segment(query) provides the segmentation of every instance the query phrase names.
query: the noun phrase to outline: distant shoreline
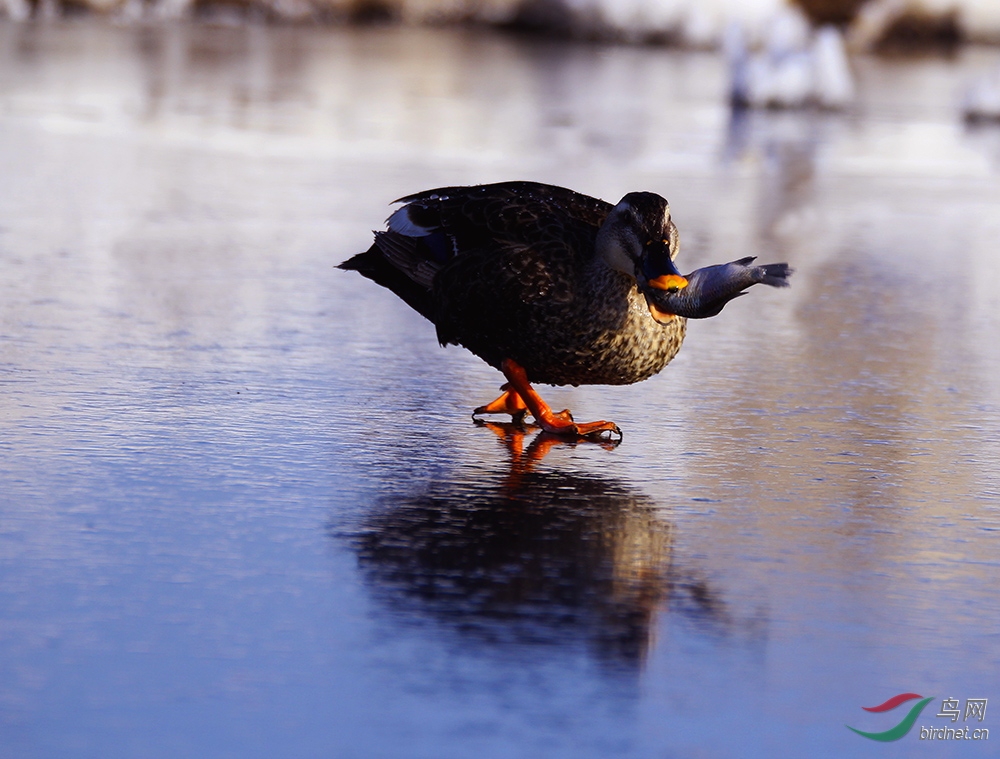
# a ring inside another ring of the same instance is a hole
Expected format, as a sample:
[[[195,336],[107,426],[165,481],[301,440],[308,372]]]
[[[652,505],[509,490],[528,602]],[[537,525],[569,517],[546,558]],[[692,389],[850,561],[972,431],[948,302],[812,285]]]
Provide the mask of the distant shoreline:
[[[842,31],[852,52],[917,52],[952,49],[964,43],[1000,44],[1000,6],[991,0],[957,0],[944,13],[923,0],[795,0],[636,0],[626,3],[617,0],[313,0],[0,0],[0,23],[37,23],[84,16],[102,18],[119,25],[144,25],[183,20],[228,25],[253,24],[302,24],[326,26],[383,25],[423,26],[472,25],[567,39],[713,50],[722,49],[727,32],[736,26],[753,41],[759,41],[777,14],[793,12],[805,15],[814,27],[832,23]]]

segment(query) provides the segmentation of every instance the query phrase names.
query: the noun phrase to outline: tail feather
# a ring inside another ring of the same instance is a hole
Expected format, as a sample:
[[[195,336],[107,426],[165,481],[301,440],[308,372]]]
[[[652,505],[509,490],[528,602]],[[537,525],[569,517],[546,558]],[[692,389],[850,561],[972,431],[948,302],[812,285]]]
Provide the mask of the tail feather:
[[[338,265],[339,269],[356,271],[393,292],[429,320],[434,321],[435,310],[432,295],[433,279],[440,267],[420,251],[421,240],[390,232],[376,232],[374,244],[366,251],[356,255]]]

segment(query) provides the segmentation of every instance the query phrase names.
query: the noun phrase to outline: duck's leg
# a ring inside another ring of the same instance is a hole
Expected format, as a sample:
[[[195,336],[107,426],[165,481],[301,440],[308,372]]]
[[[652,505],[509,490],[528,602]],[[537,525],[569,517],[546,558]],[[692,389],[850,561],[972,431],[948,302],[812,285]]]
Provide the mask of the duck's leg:
[[[502,362],[501,369],[508,381],[507,394],[514,393],[530,412],[539,426],[546,432],[564,437],[600,439],[608,435],[617,435],[620,439],[622,435],[620,428],[612,422],[600,421],[585,423],[575,423],[568,409],[555,413],[528,382],[525,370],[517,363],[509,358]],[[502,395],[494,404],[504,399]]]
[[[476,408],[473,412],[474,418],[482,414],[508,414],[512,417],[512,421],[517,424],[521,423],[529,410],[521,396],[511,386],[509,382],[501,386],[502,395],[490,403]]]

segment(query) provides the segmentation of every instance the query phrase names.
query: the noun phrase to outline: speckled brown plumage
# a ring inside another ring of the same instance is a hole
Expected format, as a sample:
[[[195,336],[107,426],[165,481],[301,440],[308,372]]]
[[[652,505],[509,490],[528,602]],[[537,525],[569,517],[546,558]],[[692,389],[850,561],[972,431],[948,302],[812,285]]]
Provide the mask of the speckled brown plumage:
[[[401,198],[404,207],[390,217],[389,231],[378,233],[372,248],[342,264],[391,289],[436,325],[440,343],[462,345],[496,368],[509,358],[525,368],[529,382],[552,384],[628,384],[643,380],[660,371],[676,355],[684,338],[686,319],[677,316],[662,323],[655,321],[633,275],[612,268],[594,249],[598,231],[613,208],[612,204],[561,188],[524,181],[482,186],[441,188]],[[667,203],[653,194],[642,194],[635,214],[637,227],[662,224]]]

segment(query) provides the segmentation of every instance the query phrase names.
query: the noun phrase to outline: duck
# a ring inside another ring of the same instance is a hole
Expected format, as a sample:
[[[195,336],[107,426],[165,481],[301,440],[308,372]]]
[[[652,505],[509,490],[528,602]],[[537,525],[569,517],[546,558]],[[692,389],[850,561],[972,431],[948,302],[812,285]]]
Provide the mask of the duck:
[[[796,109],[814,106],[830,111],[847,109],[854,100],[854,83],[842,34],[834,26],[826,25],[813,33],[806,15],[797,8],[787,7],[773,17],[764,34],[762,50],[751,52],[746,31],[738,24],[729,25],[723,44],[730,68],[730,102],[735,108],[776,109]]]
[[[652,192],[630,192],[615,204],[561,187],[534,182],[514,181],[491,184],[436,188],[400,198],[383,231],[375,231],[372,247],[337,265],[342,270],[354,271],[391,291],[434,325],[440,345],[461,345],[499,371],[506,379],[498,399],[474,409],[473,419],[502,413],[521,425],[528,413],[543,431],[562,438],[620,442],[624,433],[611,421],[577,422],[569,410],[553,411],[533,385],[627,385],[645,380],[660,372],[679,351],[685,337],[687,320],[712,317],[756,283],[785,288],[792,270],[786,263],[757,266],[750,257],[681,275],[674,262],[681,244],[666,198]]]

